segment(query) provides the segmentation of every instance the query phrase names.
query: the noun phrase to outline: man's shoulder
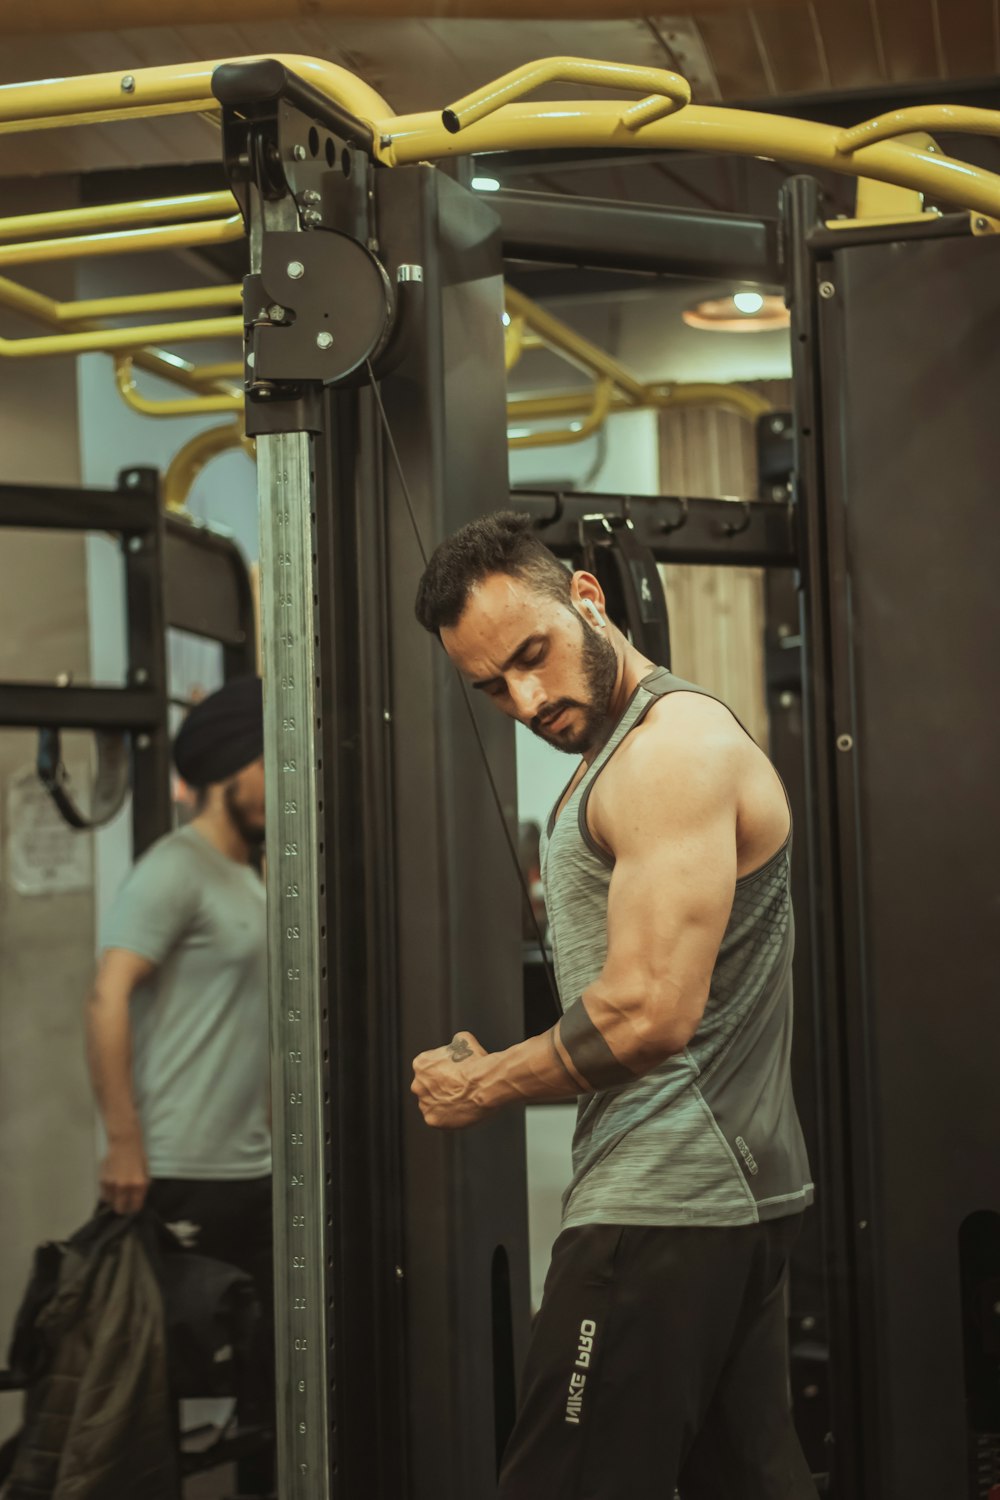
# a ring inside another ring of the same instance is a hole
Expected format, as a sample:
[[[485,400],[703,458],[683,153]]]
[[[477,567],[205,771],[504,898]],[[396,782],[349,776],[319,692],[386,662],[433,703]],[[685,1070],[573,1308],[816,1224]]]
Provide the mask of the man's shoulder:
[[[167,879],[180,872],[189,872],[203,861],[199,836],[186,826],[171,831],[154,842],[137,860],[131,872],[132,877],[140,876],[145,880],[159,878]]]
[[[663,771],[672,772],[701,768],[724,773],[740,755],[754,748],[754,743],[724,703],[702,692],[680,690],[663,695],[652,704],[641,723],[625,739],[612,764],[619,773],[629,778]]]

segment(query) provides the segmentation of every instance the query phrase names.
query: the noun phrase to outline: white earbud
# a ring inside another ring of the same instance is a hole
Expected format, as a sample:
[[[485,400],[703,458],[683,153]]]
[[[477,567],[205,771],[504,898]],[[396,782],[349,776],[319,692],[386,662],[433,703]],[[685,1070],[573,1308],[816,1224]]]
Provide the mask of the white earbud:
[[[588,613],[596,625],[603,628],[605,624],[605,622],[597,606],[590,600],[585,599],[581,601],[583,607]]]

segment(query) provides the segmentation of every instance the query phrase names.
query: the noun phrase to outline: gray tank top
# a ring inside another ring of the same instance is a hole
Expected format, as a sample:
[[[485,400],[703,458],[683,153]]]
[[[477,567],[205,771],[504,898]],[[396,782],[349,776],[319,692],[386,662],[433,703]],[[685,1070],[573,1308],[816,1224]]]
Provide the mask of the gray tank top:
[[[790,841],[763,867],[737,881],[732,911],[722,940],[702,1021],[688,1048],[641,1078],[580,1100],[573,1150],[573,1176],[563,1201],[564,1228],[587,1224],[731,1226],[789,1215],[807,1207],[814,1191],[791,1085],[793,915],[790,905]],[[607,904],[613,861],[590,836],[586,823],[587,801],[597,778],[628,734],[663,695],[678,691],[714,696],[658,668],[639,684],[616,728],[554,823],[558,802],[543,836],[541,863],[558,989],[564,1010],[577,1000],[602,971],[607,950]]]

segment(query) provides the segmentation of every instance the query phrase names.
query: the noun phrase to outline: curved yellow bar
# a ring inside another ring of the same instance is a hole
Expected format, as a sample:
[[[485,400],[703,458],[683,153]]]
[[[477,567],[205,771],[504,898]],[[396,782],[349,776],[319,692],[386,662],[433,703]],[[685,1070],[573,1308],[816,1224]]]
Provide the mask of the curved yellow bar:
[[[250,62],[271,56],[295,72],[356,117],[370,125],[391,115],[391,108],[379,94],[351,72],[325,60],[294,54],[272,53],[179,64],[6,85],[0,88],[0,133],[66,125],[104,122],[126,114],[137,117],[219,108],[210,86],[215,69],[224,63]]]
[[[232,215],[238,207],[230,190],[216,192],[195,193],[164,198],[45,212],[0,219],[0,240],[114,227],[152,225],[205,215]]]
[[[548,57],[519,67],[466,96],[443,111],[442,120],[446,129],[454,134],[494,113],[498,109],[551,82],[566,82],[638,91],[653,95],[632,108],[642,112],[628,128],[635,128],[646,120],[683,107],[691,101],[691,86],[678,74],[665,70],[567,57]],[[649,114],[654,107],[658,114]]]
[[[107,255],[223,243],[244,237],[243,219],[237,214],[230,218],[82,236],[75,236],[0,246],[0,265],[24,264]]]
[[[119,393],[130,408],[141,414],[154,417],[168,417],[242,411],[245,403],[244,392],[195,394],[183,398],[153,399],[143,396],[138,390],[133,373],[134,359],[129,355],[117,355],[114,360],[115,378]]]
[[[39,357],[132,349],[157,341],[168,343],[243,336],[243,321],[241,317],[192,320],[169,324],[78,332],[70,332],[38,337],[0,338],[0,358]]]
[[[175,353],[151,348],[135,351],[134,364],[148,372],[198,392],[207,384],[218,388],[224,377],[243,374],[241,365],[234,371],[231,366],[196,366]],[[60,327],[62,303],[0,276],[0,306],[7,307],[54,328]],[[73,326],[76,332],[96,332],[101,325],[81,317]]]
[[[504,331],[505,335],[505,368],[508,373],[517,363],[521,355],[524,345],[525,323],[523,316],[509,316],[509,322]]]
[[[953,158],[895,141],[872,144],[847,155],[837,149],[838,129],[809,121],[723,107],[690,105],[670,117],[631,131],[622,123],[620,103],[613,101],[510,104],[463,130],[458,137],[446,130],[437,114],[429,112],[383,121],[379,156],[389,166],[456,155],[511,150],[628,147],[730,153],[792,160],[807,165],[899,184],[953,205],[1000,217],[1000,176]]]
[[[176,453],[165,471],[163,482],[163,499],[166,510],[176,514],[185,512],[190,490],[197,476],[209,461],[219,454],[247,444],[242,422],[234,422],[199,432]]]
[[[508,447],[512,449],[562,446],[584,441],[603,425],[611,410],[613,382],[606,378],[598,382],[593,391],[590,406],[584,420],[567,428],[545,430],[508,438]]]
[[[59,321],[75,323],[95,318],[107,318],[186,310],[242,306],[242,287],[237,284],[193,288],[163,293],[146,293],[69,302],[57,304]]]
[[[844,154],[850,154],[863,147],[913,132],[944,132],[1000,136],[1000,114],[994,111],[967,106],[947,105],[928,105],[911,107],[893,111],[838,132],[836,143],[838,151]]]
[[[684,406],[706,406],[730,410],[753,420],[773,409],[772,404],[763,396],[738,385],[706,382],[652,384],[644,387],[641,400],[633,401],[613,393],[610,408],[612,414],[640,409],[668,409]],[[592,389],[587,388],[545,396],[515,398],[507,403],[508,424],[520,421],[582,415],[590,409],[593,398]]]
[[[512,318],[519,317],[550,346],[570,362],[601,378],[607,378],[629,399],[636,403],[642,400],[644,386],[618,361],[567,325],[560,319],[511,286],[505,285],[504,292],[506,308]]]

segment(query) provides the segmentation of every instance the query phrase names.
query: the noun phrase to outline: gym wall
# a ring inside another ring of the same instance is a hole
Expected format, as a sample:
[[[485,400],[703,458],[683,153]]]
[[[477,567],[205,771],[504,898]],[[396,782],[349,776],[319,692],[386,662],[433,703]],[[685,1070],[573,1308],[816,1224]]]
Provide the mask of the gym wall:
[[[1,730],[0,735],[0,1200],[4,1233],[0,1237],[0,1337],[6,1342],[30,1272],[32,1251],[41,1241],[63,1236],[89,1217],[96,1188],[95,1116],[84,1064],[82,1006],[93,963],[94,898],[89,876],[77,879],[78,890],[24,895],[15,886],[25,884],[11,836],[21,818],[10,802],[12,780],[34,767],[37,737],[27,731]],[[55,682],[60,673],[71,672],[80,683],[90,679],[85,538],[81,535],[6,531],[0,534],[0,679]],[[0,366],[0,445],[4,484],[52,482],[73,485],[80,483],[76,369],[71,359],[9,361]],[[9,213],[42,211],[72,202],[73,182],[48,178],[42,185],[21,180],[3,187]],[[18,279],[41,291],[65,298],[74,296],[73,266],[18,267]],[[0,1395],[0,1443],[20,1424],[21,1396]],[[64,737],[66,764],[88,768],[89,747],[84,737]],[[0,334],[10,338],[38,333],[38,327],[5,312],[0,318]],[[67,835],[90,842],[91,834]]]

